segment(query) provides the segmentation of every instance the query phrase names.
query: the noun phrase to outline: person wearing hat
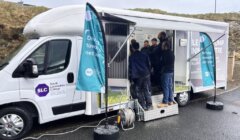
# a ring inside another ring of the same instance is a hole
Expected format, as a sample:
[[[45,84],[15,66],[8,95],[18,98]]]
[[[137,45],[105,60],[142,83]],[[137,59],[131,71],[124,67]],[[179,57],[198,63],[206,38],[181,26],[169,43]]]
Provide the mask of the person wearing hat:
[[[135,90],[137,94],[137,98],[140,104],[144,110],[147,110],[152,109],[152,105],[151,94],[149,91],[149,83],[148,83],[150,76],[150,72],[151,68],[149,58],[148,56],[139,51],[139,44],[138,42],[134,42],[132,45],[133,54],[129,57],[129,76],[130,82],[134,82],[135,88],[136,88]]]

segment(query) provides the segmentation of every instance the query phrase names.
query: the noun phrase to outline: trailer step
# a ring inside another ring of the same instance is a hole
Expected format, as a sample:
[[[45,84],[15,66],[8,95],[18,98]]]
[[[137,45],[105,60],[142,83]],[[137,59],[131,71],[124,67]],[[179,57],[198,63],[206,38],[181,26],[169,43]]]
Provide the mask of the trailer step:
[[[174,102],[176,103],[172,105],[168,105],[167,107],[158,108],[157,105],[161,103],[163,98],[163,95],[154,95],[156,96],[152,96],[153,108],[152,110],[145,111],[138,102],[137,100],[135,103],[135,108],[137,117],[139,121],[149,121],[153,120],[170,116],[179,114],[179,111],[177,102]]]

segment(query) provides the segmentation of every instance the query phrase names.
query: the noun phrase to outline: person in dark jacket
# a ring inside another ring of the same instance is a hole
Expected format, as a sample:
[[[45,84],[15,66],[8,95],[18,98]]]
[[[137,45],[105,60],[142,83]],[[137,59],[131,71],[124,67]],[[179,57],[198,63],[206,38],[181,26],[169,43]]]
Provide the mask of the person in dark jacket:
[[[174,61],[175,57],[173,51],[171,51],[171,49],[170,45],[168,41],[164,41],[162,45],[162,73],[161,80],[163,92],[163,102],[157,106],[160,107],[166,107],[166,106],[174,104],[173,95],[173,79],[174,65]]]
[[[135,90],[135,86],[134,82],[131,82],[130,88],[130,92],[133,99],[137,99],[136,91]],[[132,44],[136,42],[136,40],[135,39],[131,39],[130,44],[130,55],[134,54],[133,53],[133,49]]]
[[[165,42],[168,41],[167,36],[165,32],[160,32],[158,35],[159,43],[153,54],[154,60],[155,60],[154,73],[154,77],[156,78],[155,82],[157,86],[160,89],[158,90],[162,90],[161,84],[162,70],[162,58],[163,60],[162,56],[163,58],[162,51],[163,53],[162,49],[162,45],[164,41]]]
[[[144,41],[144,45],[142,49],[141,48],[141,52],[149,56],[150,54],[150,47],[149,42],[150,41],[146,40]]]
[[[132,44],[136,42],[135,38],[134,40],[133,38],[130,43],[130,53],[132,54],[133,53]]]
[[[151,82],[154,87],[156,85],[158,80],[156,76],[156,69],[158,61],[156,58],[156,51],[158,48],[157,40],[158,39],[154,38],[151,40],[152,46],[151,44],[149,56],[152,68],[151,69]]]
[[[155,68],[159,76],[159,73],[161,76],[162,62],[162,51],[163,53],[162,48],[162,46],[164,42],[168,41],[167,36],[165,32],[160,32],[158,35],[159,43],[157,48],[154,53],[154,57],[156,61],[155,63],[156,67],[155,65],[156,68]],[[157,77],[159,77],[158,75]]]
[[[149,41],[147,40],[145,40],[144,43],[144,45],[142,49],[141,48],[141,52],[148,56],[150,59],[150,52],[151,54],[150,49]],[[151,85],[151,79],[150,77],[148,83],[149,90],[150,94],[152,92]]]
[[[151,55],[150,60],[153,67],[155,66],[155,60],[156,62],[155,57],[155,55],[154,57],[155,51],[156,51],[158,46],[157,41],[156,37],[155,39],[154,37],[151,41],[151,45],[149,49],[150,51],[150,57]]]
[[[139,44],[140,43],[136,42],[132,44],[133,53],[129,58],[129,77],[131,82],[134,82],[136,88],[137,98],[140,104],[143,108],[145,110],[151,109],[152,108],[152,104],[151,95],[149,92],[148,82],[150,77],[150,72],[151,68],[149,58],[148,56],[139,51]]]
[[[163,49],[162,48],[163,41],[164,42],[168,40],[166,32],[160,32],[158,35],[159,42],[158,47],[159,45],[159,49]]]

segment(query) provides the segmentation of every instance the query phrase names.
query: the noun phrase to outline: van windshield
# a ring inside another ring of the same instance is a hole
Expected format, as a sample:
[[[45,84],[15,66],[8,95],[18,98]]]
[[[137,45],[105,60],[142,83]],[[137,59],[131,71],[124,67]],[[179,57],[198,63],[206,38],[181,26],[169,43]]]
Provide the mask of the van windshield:
[[[9,64],[13,57],[17,55],[18,53],[19,51],[20,53],[20,49],[21,51],[23,47],[31,41],[26,41],[24,42],[18,47],[7,55],[5,58],[1,59],[0,60],[0,70],[1,70],[6,66]]]

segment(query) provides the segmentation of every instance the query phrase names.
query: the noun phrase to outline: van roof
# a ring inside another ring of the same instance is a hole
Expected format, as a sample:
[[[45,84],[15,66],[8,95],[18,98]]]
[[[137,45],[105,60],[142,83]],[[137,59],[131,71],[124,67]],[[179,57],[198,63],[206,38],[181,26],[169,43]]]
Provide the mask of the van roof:
[[[24,34],[26,37],[33,38],[44,36],[59,35],[77,35],[82,36],[84,25],[85,5],[74,5],[72,6],[65,6],[52,9],[38,15],[32,19],[28,22],[24,29]],[[205,20],[190,18],[157,14],[141,12],[136,11],[124,10],[108,8],[96,7],[96,11],[103,13],[107,13],[117,17],[125,19],[136,23],[136,27],[149,28],[173,29],[178,30],[202,31],[207,32],[212,32],[221,33],[228,32],[229,24],[224,22],[220,22]]]

